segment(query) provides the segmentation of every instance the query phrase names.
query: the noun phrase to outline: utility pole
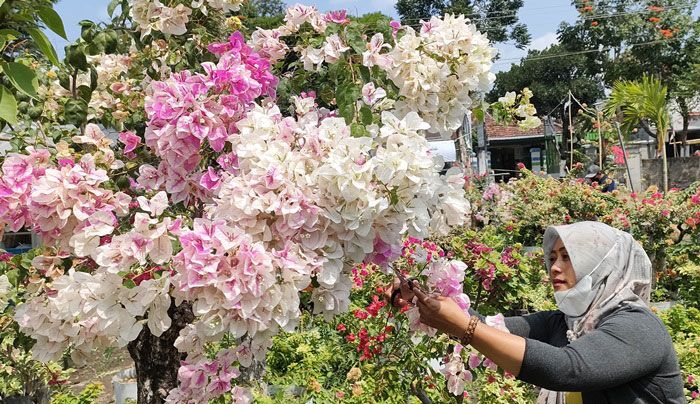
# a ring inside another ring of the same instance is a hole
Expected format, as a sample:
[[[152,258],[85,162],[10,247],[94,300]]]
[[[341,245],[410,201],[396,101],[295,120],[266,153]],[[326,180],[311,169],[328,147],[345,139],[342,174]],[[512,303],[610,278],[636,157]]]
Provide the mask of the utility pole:
[[[601,125],[601,119],[600,121],[601,112],[596,107],[596,118],[598,135],[599,151],[599,166],[602,170],[603,168],[603,143]]]
[[[472,143],[472,129],[471,118],[472,114],[470,110],[468,110],[465,115],[462,127],[460,130],[459,144],[460,148],[460,155],[464,168],[464,174],[470,178],[473,174],[472,165],[472,156],[473,152]]]
[[[568,93],[568,106],[569,112],[568,110],[569,123],[568,127],[569,133],[570,155],[570,170],[573,170],[574,162],[574,146],[573,135],[574,131],[573,131],[572,108],[572,94],[570,90]]]
[[[477,133],[477,143],[478,175],[487,175],[489,167],[487,159],[488,155],[487,146],[487,135],[485,130],[485,126],[484,122],[479,122],[476,127]]]

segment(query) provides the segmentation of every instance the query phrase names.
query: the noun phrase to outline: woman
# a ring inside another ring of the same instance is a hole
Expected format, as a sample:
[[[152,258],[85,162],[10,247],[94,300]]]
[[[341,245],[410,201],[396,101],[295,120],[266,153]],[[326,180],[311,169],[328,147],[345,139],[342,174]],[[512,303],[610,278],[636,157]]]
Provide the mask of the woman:
[[[427,295],[414,280],[412,290],[405,284],[401,284],[401,297],[395,303],[400,305],[413,300],[418,306],[422,322],[461,339],[521,380],[542,387],[538,403],[649,403],[685,403],[683,385],[672,341],[664,325],[648,308],[651,278],[651,264],[645,252],[629,234],[597,222],[582,222],[570,225],[550,227],[545,232],[543,245],[546,265],[554,288],[558,311],[541,312],[527,316],[506,318],[507,333],[480,322],[481,316],[473,311],[469,317],[449,298]]]

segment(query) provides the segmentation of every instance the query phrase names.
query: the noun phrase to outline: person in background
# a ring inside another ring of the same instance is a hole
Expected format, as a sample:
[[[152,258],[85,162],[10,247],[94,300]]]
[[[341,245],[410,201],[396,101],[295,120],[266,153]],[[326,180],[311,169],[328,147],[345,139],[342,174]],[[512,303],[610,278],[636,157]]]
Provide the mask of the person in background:
[[[611,192],[616,189],[616,185],[615,181],[607,176],[601,169],[598,165],[591,165],[588,169],[588,174],[584,177],[589,181],[598,183],[602,192],[606,193]]]
[[[651,290],[651,263],[646,253],[630,234],[598,222],[580,222],[575,224],[549,227],[544,234],[543,245],[546,265],[554,291],[554,297],[559,310],[538,312],[530,315],[504,318],[509,333],[485,324],[481,315],[471,309],[467,315],[451,298],[429,294],[413,279],[412,288],[397,279],[392,287],[401,291],[391,304],[397,307],[412,303],[418,306],[421,322],[459,339],[463,345],[470,345],[517,378],[542,388],[537,404],[685,403],[684,388],[678,362],[670,335],[661,320],[652,313],[648,306]]]

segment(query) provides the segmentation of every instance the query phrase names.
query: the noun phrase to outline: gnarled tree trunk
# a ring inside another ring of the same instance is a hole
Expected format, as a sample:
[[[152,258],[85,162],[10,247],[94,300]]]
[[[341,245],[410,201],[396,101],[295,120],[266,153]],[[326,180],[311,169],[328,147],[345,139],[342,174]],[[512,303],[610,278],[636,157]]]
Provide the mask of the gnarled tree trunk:
[[[129,353],[135,364],[138,394],[137,400],[138,404],[156,404],[163,403],[169,391],[177,386],[177,373],[180,366],[180,361],[185,357],[175,348],[174,343],[178,336],[180,331],[193,321],[194,317],[190,304],[184,303],[177,307],[173,301],[168,311],[172,321],[172,326],[159,337],[154,336],[145,325],[137,339],[128,344]]]

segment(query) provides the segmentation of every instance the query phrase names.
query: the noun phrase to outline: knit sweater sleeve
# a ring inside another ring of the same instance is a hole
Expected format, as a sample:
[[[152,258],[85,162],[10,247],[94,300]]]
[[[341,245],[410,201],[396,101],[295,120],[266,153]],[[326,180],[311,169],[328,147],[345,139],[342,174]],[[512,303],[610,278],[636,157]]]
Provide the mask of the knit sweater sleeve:
[[[556,311],[542,311],[530,315],[509,317],[505,317],[505,324],[511,334],[544,342],[549,343],[551,340],[555,331],[561,328],[561,323],[565,322],[563,313]],[[485,321],[485,317],[476,311],[470,310],[470,314],[478,316],[482,322]]]
[[[624,384],[653,372],[660,367],[668,353],[667,347],[672,343],[662,323],[647,310],[622,309],[611,315],[596,329],[563,347],[557,347],[527,337],[525,354],[518,378],[524,381],[550,390],[563,391],[590,391],[604,389]]]

